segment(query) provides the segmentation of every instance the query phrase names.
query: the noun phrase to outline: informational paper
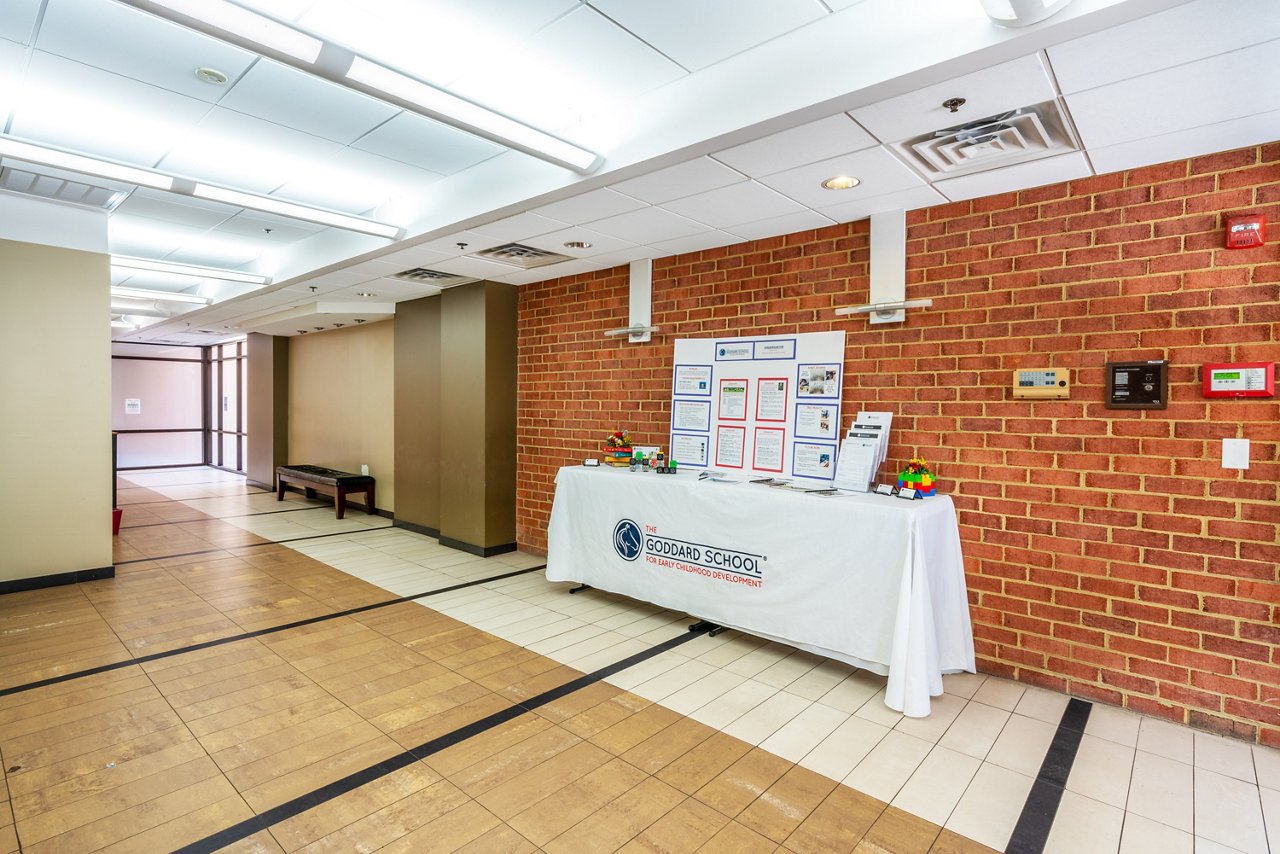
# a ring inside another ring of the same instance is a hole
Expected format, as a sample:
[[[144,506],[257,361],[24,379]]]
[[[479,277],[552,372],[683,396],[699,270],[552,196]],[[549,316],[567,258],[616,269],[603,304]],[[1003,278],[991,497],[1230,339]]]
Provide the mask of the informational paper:
[[[794,460],[799,457],[806,473],[794,476],[807,488],[830,486],[836,463],[836,451],[842,430],[841,405],[845,332],[833,331],[770,336],[679,339],[675,342],[672,374],[671,447],[681,466],[702,467],[713,465],[741,474],[791,477]],[[685,455],[705,442],[705,462],[700,454],[687,459],[680,456],[679,447],[686,447]],[[805,445],[831,445],[830,452],[796,446]],[[829,453],[828,465],[822,466],[821,454]],[[803,380],[805,393],[799,391]]]
[[[711,389],[712,365],[675,365],[673,388],[673,395],[690,395],[710,397]]]
[[[1222,464],[1223,468],[1245,470],[1249,469],[1249,459],[1250,439],[1231,439],[1223,439],[1222,452]]]
[[[850,434],[859,431],[863,433],[871,429],[878,428],[879,446],[877,462],[877,470],[887,457],[893,413],[889,412],[881,412],[859,411],[855,417],[850,429]]]
[[[706,432],[710,430],[711,412],[711,401],[696,401],[674,400],[672,411],[672,429],[676,431],[699,431]]]
[[[747,416],[748,385],[746,379],[720,379],[719,405],[718,416],[719,420],[730,420],[745,421]]]
[[[125,399],[124,403],[125,405],[125,415],[141,415],[141,404],[140,399]]]
[[[796,409],[795,436],[797,440],[807,438],[836,440],[838,432],[838,424],[836,419],[837,407],[831,404],[798,403]]]
[[[798,381],[797,394],[798,398],[813,397],[827,397],[838,398],[840,394],[840,364],[801,364],[798,369]]]
[[[835,487],[863,492],[867,491],[875,476],[878,466],[879,443],[877,439],[845,438],[841,443],[834,483]]]
[[[761,378],[757,381],[756,418],[759,421],[786,422],[788,414],[788,390],[789,380],[785,378],[771,378]]]
[[[742,469],[744,465],[744,452],[746,428],[742,426],[722,425],[717,429],[716,465],[731,468]]]
[[[779,428],[757,427],[754,434],[753,468],[761,471],[774,472],[783,472],[785,438],[785,430]]]
[[[794,451],[792,469],[794,476],[821,479],[830,479],[834,473],[834,460],[836,449],[835,444],[796,442],[793,447]]]
[[[672,433],[669,459],[677,461],[681,465],[688,465],[704,467],[707,465],[709,439],[704,435],[691,435]]]

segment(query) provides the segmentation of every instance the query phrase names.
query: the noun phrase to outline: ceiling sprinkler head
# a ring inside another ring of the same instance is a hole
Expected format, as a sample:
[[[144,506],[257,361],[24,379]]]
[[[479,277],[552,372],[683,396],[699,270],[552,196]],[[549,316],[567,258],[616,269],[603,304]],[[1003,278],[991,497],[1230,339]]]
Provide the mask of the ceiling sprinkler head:
[[[458,242],[456,244],[460,250],[465,250],[469,244],[465,242]]]
[[[335,323],[334,326],[336,328],[341,328],[346,324],[340,323]]]
[[[317,291],[317,286],[311,285],[313,286],[309,286],[310,291],[313,293]]]
[[[942,102],[942,106],[947,109],[952,113],[958,112],[958,109],[966,103],[966,99],[961,97],[953,97]]]
[[[307,330],[303,329],[299,329],[297,330],[296,330],[298,334],[303,335],[307,334]]]
[[[317,331],[323,331],[324,327],[322,326],[316,326],[313,328]]]
[[[358,324],[362,324],[362,323],[366,322],[366,320],[361,318],[353,318],[354,322]]]

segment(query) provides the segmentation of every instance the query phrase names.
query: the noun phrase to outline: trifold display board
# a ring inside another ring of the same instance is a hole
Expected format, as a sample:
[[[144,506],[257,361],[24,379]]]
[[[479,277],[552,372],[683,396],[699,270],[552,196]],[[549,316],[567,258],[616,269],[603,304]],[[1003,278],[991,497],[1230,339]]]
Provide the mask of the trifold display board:
[[[716,468],[726,472],[801,479],[811,482],[830,481],[834,474],[839,432],[845,333],[841,331],[743,338],[684,339],[675,341],[673,374],[670,455],[682,467]]]

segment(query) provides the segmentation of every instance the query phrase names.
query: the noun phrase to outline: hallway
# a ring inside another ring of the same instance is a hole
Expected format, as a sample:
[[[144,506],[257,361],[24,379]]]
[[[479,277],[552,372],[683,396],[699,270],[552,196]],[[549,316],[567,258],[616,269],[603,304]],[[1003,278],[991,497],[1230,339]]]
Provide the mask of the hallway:
[[[0,812],[0,851],[193,850],[609,851],[979,852],[1041,843],[1050,852],[1280,852],[1280,753],[981,674],[951,676],[929,719],[906,719],[882,705],[883,678],[732,631],[713,637],[686,631],[691,618],[594,590],[571,596],[542,577],[539,557],[515,553],[482,560],[358,511],[336,521],[329,505],[290,494],[285,504],[221,470],[186,468],[131,473],[119,481],[125,524],[116,540],[117,578],[0,597],[0,749],[8,808]]]

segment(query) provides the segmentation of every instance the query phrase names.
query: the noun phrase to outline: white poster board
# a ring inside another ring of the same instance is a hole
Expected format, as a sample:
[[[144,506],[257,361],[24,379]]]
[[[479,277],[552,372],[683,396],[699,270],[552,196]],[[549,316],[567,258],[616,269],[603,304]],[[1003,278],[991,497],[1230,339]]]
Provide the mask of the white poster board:
[[[709,467],[742,474],[794,478],[802,482],[830,482],[834,476],[839,432],[845,333],[841,331],[778,336],[684,339],[675,341],[673,378],[670,455],[682,467]]]

